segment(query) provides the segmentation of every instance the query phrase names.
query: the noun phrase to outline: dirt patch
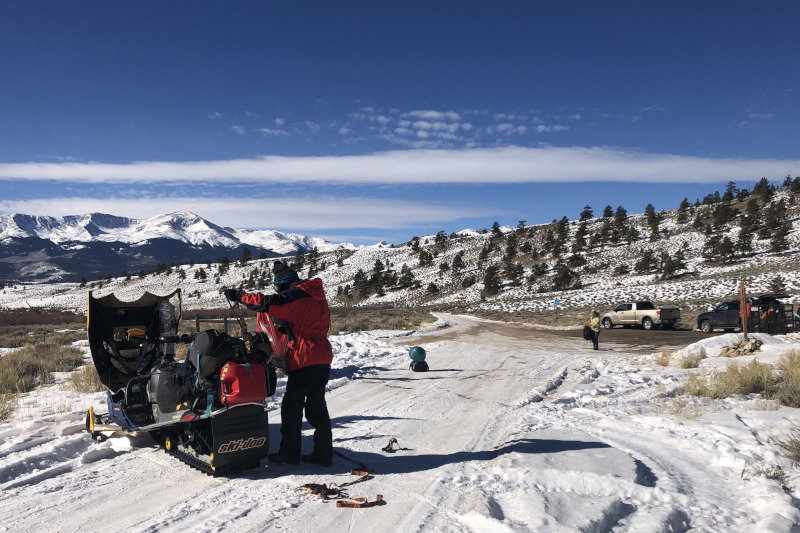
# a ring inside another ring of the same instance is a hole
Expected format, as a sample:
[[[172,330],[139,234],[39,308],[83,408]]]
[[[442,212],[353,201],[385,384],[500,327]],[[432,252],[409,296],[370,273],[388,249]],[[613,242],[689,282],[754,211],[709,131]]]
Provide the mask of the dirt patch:
[[[647,330],[636,328],[615,328],[608,330],[602,328],[599,339],[601,352],[604,344],[613,344],[615,352],[624,349],[633,353],[652,353],[664,349],[673,351],[714,335],[686,329],[666,330],[657,329]],[[558,337],[563,338],[571,338],[591,346],[582,336],[582,329],[576,326],[571,329],[552,329],[511,322],[478,322],[469,324],[469,327],[455,330],[444,330],[424,335],[424,342],[440,342],[466,336],[477,336],[488,332],[532,343],[546,344],[548,338]],[[421,338],[406,340],[397,343],[403,345],[420,344]]]

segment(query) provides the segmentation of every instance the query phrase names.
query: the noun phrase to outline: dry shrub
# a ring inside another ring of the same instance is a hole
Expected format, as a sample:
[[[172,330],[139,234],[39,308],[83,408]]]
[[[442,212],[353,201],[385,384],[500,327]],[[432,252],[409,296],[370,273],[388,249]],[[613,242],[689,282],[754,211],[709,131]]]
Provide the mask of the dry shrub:
[[[762,363],[754,359],[749,365],[742,367],[733,362],[729,363],[727,369],[716,376],[702,376],[698,374],[690,374],[684,388],[686,394],[706,397],[714,399],[722,399],[737,394],[750,394],[757,393],[769,395],[775,391],[778,380],[774,373],[771,365]]]
[[[412,330],[424,323],[434,322],[436,319],[429,311],[415,308],[331,308],[331,325],[330,330],[331,334],[358,332],[377,329],[400,330]]]
[[[701,413],[701,408],[697,405],[688,403],[685,398],[679,397],[672,399],[669,412],[673,415],[688,419],[693,419],[698,417]]]
[[[698,368],[702,360],[707,358],[707,355],[705,349],[701,349],[698,353],[692,353],[686,356],[681,357],[679,364],[680,368],[687,369]]]
[[[82,340],[86,339],[85,325],[77,324],[69,324],[71,325],[59,327],[58,331],[51,325],[30,325],[8,326],[0,328],[0,346],[10,348],[22,347],[26,344],[41,343],[64,345],[69,345],[78,340]]]
[[[71,345],[76,341],[88,339],[85,329],[64,329],[56,330],[46,337],[47,344],[66,345]]]
[[[31,346],[26,346],[19,350],[7,353],[4,357],[0,358],[0,394],[28,392],[39,385],[53,382],[51,372],[69,372],[84,364],[83,353],[78,349],[71,346],[59,346],[47,344],[39,344]]]
[[[788,476],[781,466],[764,467],[759,465],[752,468],[752,475],[757,476],[762,476],[768,479],[773,480],[778,482],[784,490],[790,490],[790,486],[788,484]],[[749,480],[752,476],[749,476],[745,479]]]
[[[664,349],[659,351],[655,359],[655,363],[660,366],[665,367],[669,366],[671,359],[671,353],[668,349]]]
[[[16,408],[17,404],[17,394],[0,394],[0,422],[8,420],[14,412]]]
[[[778,445],[786,451],[786,456],[796,464],[800,464],[800,431],[796,430],[790,436],[783,440],[778,441]]]
[[[761,399],[756,402],[756,410],[761,411],[774,411],[779,410],[780,406],[780,402],[776,400]]]
[[[772,397],[783,405],[796,408],[800,406],[800,351],[796,350],[792,350],[784,354],[775,366],[780,373],[780,381]]]
[[[105,386],[102,382],[96,369],[93,365],[89,365],[83,367],[71,375],[71,381],[76,391],[80,393],[88,393],[101,392],[107,390]]]
[[[716,382],[712,379],[703,374],[697,373],[689,373],[687,381],[684,385],[684,391],[686,395],[706,397],[714,399],[719,399],[727,397],[730,393],[719,389]]]
[[[793,350],[784,354],[775,366],[754,360],[746,366],[742,367],[733,362],[729,363],[726,370],[718,375],[709,377],[696,374],[690,374],[684,387],[684,393],[691,395],[720,399],[736,394],[760,394],[767,400],[771,400],[788,407],[800,407],[800,351]]]
[[[22,310],[4,310],[0,315],[0,325],[5,327],[9,326],[32,325],[40,324],[61,325],[71,323],[85,323],[85,316],[68,311],[39,309],[26,309]]]
[[[717,377],[723,382],[723,388],[733,391],[730,394],[737,394],[770,393],[774,390],[777,380],[773,372],[773,365],[762,363],[754,359],[751,363],[746,366],[740,366],[734,363],[729,364],[727,370]]]

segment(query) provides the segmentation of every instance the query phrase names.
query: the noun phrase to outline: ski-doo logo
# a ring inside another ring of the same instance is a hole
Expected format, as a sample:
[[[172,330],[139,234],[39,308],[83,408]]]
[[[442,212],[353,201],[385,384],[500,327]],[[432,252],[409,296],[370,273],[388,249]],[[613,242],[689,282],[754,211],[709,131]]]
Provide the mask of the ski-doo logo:
[[[257,438],[251,437],[249,438],[230,441],[220,446],[217,453],[226,453],[237,452],[259,447],[263,446],[266,441],[266,437]]]

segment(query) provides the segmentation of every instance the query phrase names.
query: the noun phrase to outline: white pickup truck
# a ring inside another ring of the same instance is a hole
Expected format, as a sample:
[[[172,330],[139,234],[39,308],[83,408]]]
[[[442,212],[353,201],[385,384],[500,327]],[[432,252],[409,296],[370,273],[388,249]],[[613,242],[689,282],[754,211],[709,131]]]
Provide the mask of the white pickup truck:
[[[665,329],[672,329],[680,319],[680,308],[658,308],[654,306],[652,302],[646,301],[636,302],[624,303],[617,306],[611,311],[604,313],[601,317],[601,323],[605,329],[610,329],[617,325],[628,326],[641,326],[647,330],[653,329],[654,326],[660,325]]]

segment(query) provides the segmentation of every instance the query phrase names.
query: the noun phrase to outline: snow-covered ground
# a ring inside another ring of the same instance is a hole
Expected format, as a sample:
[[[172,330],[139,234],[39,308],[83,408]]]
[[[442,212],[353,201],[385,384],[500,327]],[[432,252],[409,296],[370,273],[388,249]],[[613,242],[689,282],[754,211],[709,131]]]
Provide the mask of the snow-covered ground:
[[[98,444],[82,431],[86,407],[104,408],[103,394],[77,395],[65,381],[23,396],[15,419],[0,426],[0,531],[353,531],[476,531],[622,531],[639,532],[798,531],[800,515],[795,498],[799,476],[776,443],[794,432],[800,412],[748,396],[719,401],[679,396],[688,371],[654,364],[656,355],[626,345],[603,343],[597,353],[584,340],[549,334],[546,330],[441,314],[438,322],[417,332],[377,331],[331,337],[336,356],[328,396],[337,452],[333,467],[263,465],[233,478],[211,478],[161,452],[147,434],[120,435]],[[381,493],[385,504],[367,509],[337,508],[333,501],[319,500],[298,487],[307,483],[344,483],[358,479],[348,473],[359,462],[375,470],[370,478],[346,488],[350,496],[374,499]],[[684,348],[672,357],[705,349],[709,356],[700,368],[723,368],[731,360],[715,357],[718,348],[740,337],[729,333]],[[787,350],[800,349],[798,338],[761,336],[765,344],[757,359],[772,362]],[[430,373],[411,373],[407,351],[414,344],[427,349]],[[279,442],[279,392],[269,401],[272,449]],[[789,490],[764,473],[783,468]],[[390,453],[383,450],[392,437],[402,449]],[[745,365],[754,357],[742,357],[736,361]]]

